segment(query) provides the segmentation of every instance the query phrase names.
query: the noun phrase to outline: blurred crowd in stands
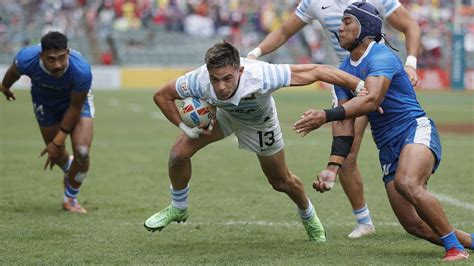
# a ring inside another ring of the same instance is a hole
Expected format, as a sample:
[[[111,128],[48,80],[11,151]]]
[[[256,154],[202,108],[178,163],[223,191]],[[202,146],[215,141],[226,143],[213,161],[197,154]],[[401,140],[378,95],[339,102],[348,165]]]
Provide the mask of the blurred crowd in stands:
[[[23,46],[38,42],[41,35],[51,30],[58,30],[65,33],[70,39],[70,46],[86,54],[87,58],[95,64],[123,64],[125,60],[119,60],[120,53],[117,49],[131,48],[142,49],[159,45],[162,38],[166,38],[166,33],[180,33],[197,38],[215,38],[226,39],[238,46],[243,54],[256,45],[268,33],[279,26],[282,21],[295,10],[300,0],[121,0],[0,0],[0,55],[0,63],[4,63]],[[418,62],[420,67],[443,68],[449,63],[449,46],[455,15],[469,18],[461,30],[465,35],[465,49],[469,54],[474,55],[474,0],[462,0],[463,5],[460,11],[455,13],[454,0],[400,0],[418,22],[423,32],[421,55]],[[326,35],[321,34],[320,25],[309,25],[286,45],[286,52],[294,62],[334,63],[334,56],[327,47]],[[398,34],[391,34],[388,28],[390,39],[403,51],[403,37]],[[143,33],[144,38],[135,38],[135,33]],[[474,67],[474,62],[468,62],[468,67]],[[179,49],[181,43],[176,43],[174,48]]]

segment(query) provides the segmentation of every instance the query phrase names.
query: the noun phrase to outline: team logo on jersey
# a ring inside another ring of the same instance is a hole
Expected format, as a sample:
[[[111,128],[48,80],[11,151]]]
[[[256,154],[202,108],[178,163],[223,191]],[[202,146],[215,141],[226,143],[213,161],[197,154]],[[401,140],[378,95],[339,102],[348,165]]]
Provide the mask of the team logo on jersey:
[[[244,98],[242,98],[243,101],[247,101],[256,99],[255,95],[253,92],[252,94]]]
[[[187,81],[185,80],[180,83],[180,88],[184,93],[188,93],[189,91],[189,86]]]

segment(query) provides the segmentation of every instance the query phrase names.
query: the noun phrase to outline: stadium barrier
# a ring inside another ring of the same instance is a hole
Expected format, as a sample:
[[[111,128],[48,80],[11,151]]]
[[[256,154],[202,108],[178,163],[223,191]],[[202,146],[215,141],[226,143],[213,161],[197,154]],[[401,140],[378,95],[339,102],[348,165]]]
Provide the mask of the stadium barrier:
[[[124,89],[128,90],[139,89],[155,89],[169,81],[176,78],[190,70],[192,68],[173,68],[151,67],[130,67],[108,66],[92,66],[93,80],[92,87],[96,90],[115,90]],[[442,69],[419,69],[418,71],[420,82],[416,89],[433,90],[451,90],[451,85],[450,75],[449,71]],[[464,73],[464,86],[465,90],[474,91],[474,69],[466,69]],[[24,76],[13,86],[17,89],[26,89],[30,87],[30,81],[28,77]],[[0,75],[3,76],[9,65],[0,65]],[[316,86],[319,88],[326,86]]]

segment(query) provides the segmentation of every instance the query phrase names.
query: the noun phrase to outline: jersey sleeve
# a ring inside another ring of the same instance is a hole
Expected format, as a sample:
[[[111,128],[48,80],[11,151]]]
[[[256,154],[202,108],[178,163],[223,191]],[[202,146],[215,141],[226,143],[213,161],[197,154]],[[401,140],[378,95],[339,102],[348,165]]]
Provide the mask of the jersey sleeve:
[[[30,49],[26,47],[20,50],[15,57],[13,62],[18,71],[23,75],[30,75],[32,64],[34,62],[32,59]]]
[[[87,67],[84,67],[80,72],[76,74],[75,79],[75,85],[73,89],[73,91],[78,92],[86,92],[90,90],[92,83],[92,75],[91,71],[90,66],[87,65]]]
[[[281,88],[290,86],[291,78],[291,72],[289,64],[263,64],[262,67],[262,80],[263,80],[262,84],[261,93],[264,94],[270,93]]]
[[[313,0],[302,0],[298,5],[295,11],[296,16],[297,16],[303,21],[307,24],[311,23],[312,21],[316,19],[316,15],[314,12],[315,8],[312,8],[313,2]]]
[[[400,64],[395,55],[389,52],[386,53],[380,53],[374,56],[373,60],[370,60],[370,63],[368,65],[368,72],[367,76],[383,76],[392,81],[393,76],[400,70]]]
[[[179,77],[176,82],[175,87],[177,92],[180,97],[185,98],[193,96],[195,97],[202,98],[203,94],[202,89],[200,85],[201,84],[200,80],[201,80],[206,71],[205,65],[193,71],[189,72],[184,75]]]
[[[372,1],[372,3],[376,8],[380,14],[384,19],[388,18],[397,8],[401,6],[400,2],[397,0],[375,0],[377,1]]]

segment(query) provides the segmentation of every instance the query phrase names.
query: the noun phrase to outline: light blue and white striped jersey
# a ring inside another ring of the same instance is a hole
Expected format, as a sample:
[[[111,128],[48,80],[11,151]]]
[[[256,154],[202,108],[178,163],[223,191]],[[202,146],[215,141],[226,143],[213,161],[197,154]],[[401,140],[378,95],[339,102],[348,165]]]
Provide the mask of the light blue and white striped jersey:
[[[277,115],[274,101],[271,93],[279,89],[290,85],[291,77],[291,73],[289,65],[285,64],[270,64],[265,62],[241,58],[240,61],[244,69],[243,73],[240,78],[239,86],[233,96],[229,99],[224,101],[218,100],[210,82],[209,73],[205,65],[178,78],[176,84],[176,90],[180,97],[184,98],[192,96],[200,98],[205,100],[211,104],[226,111],[234,118],[249,124],[260,124],[268,117],[272,118]]]
[[[342,22],[341,21],[344,10],[351,4],[358,1],[354,0],[302,0],[294,13],[303,21],[308,24],[315,20],[319,21],[325,30],[340,62],[349,55],[349,52],[341,47],[336,36],[338,34],[338,30]],[[398,0],[366,0],[375,7],[384,20],[391,15],[401,5]]]

